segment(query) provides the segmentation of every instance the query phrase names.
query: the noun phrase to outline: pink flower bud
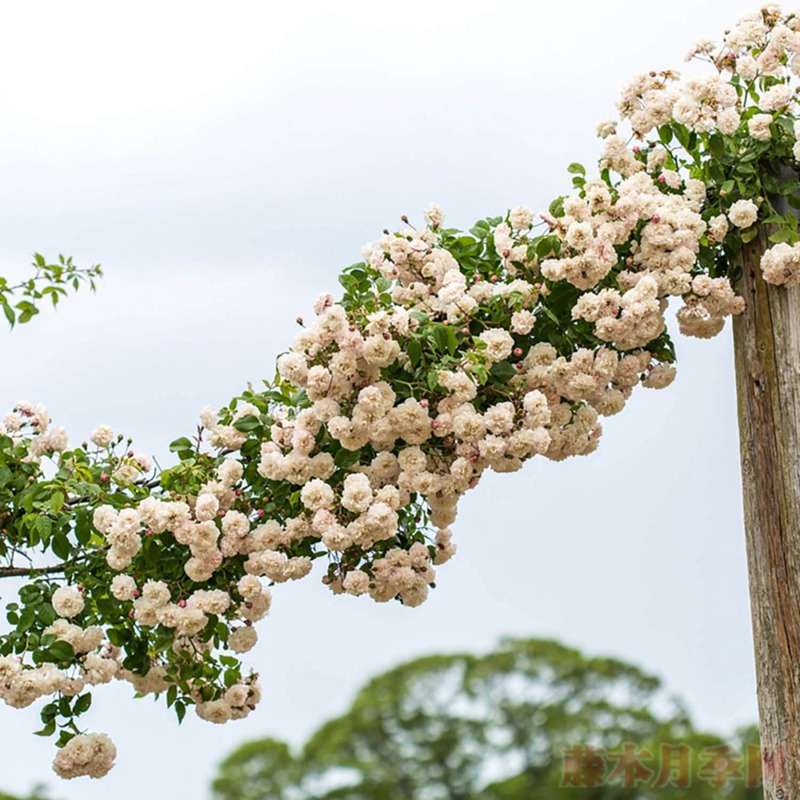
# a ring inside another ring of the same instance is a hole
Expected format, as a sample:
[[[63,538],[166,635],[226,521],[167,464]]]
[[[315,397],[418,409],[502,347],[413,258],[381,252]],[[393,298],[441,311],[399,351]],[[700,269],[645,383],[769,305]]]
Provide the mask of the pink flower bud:
[[[179,607],[184,608],[185,608],[187,604],[185,600],[184,599],[180,599],[178,603]]]

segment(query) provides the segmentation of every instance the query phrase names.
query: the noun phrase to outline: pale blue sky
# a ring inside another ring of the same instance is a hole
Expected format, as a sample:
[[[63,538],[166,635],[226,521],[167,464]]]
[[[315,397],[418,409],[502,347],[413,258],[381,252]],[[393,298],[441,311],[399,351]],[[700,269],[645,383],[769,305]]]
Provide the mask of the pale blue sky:
[[[108,272],[96,296],[80,297],[3,339],[2,408],[22,398],[45,402],[79,441],[100,421],[134,436],[140,449],[164,457],[168,441],[192,430],[200,407],[224,403],[247,383],[268,375],[318,291],[336,290],[338,270],[360,258],[360,245],[436,200],[459,227],[523,202],[539,210],[569,187],[566,164],[596,159],[595,124],[610,116],[624,81],[642,69],[678,67],[693,40],[720,34],[748,5],[674,0],[668,5],[578,0],[568,5],[511,1],[303,2],[72,2],[4,3],[0,40],[0,230],[0,269],[26,264],[33,250],[104,264]],[[21,792],[43,778],[63,800],[142,796],[202,798],[216,762],[241,740],[267,734],[298,742],[325,718],[342,710],[362,680],[401,659],[443,649],[486,649],[503,634],[553,636],[591,652],[618,655],[655,672],[687,700],[699,724],[725,732],[756,717],[741,505],[730,330],[709,343],[679,339],[679,377],[666,392],[640,391],[623,414],[607,421],[599,453],[560,464],[541,461],[514,475],[490,476],[464,502],[455,530],[460,553],[443,569],[430,602],[414,610],[332,595],[313,579],[279,589],[251,661],[262,674],[266,698],[249,720],[216,728],[191,717],[180,730],[164,706],[130,699],[127,686],[97,689],[91,727],[108,732],[120,747],[117,768],[103,781],[58,782],[50,771],[51,743],[32,736],[38,715],[0,707],[0,788]]]

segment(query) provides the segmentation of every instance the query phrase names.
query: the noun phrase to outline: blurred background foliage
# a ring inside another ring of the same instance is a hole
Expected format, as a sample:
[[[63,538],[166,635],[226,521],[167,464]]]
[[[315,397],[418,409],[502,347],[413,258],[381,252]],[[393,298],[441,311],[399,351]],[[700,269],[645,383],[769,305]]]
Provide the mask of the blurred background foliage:
[[[4,793],[0,790],[0,800],[53,800],[47,788],[43,785],[34,787],[29,795],[27,795],[23,798],[21,798]]]
[[[322,725],[296,753],[286,743],[268,738],[244,744],[223,761],[211,788],[214,800],[544,800],[551,798],[583,798],[587,800],[638,800],[680,798],[687,800],[755,800],[763,795],[757,783],[757,728],[747,728],[728,740],[695,729],[682,702],[664,692],[659,679],[617,659],[588,657],[554,641],[510,638],[486,655],[457,654],[427,656],[401,665],[373,678],[359,691],[347,713]],[[679,768],[678,748],[688,755],[688,768]],[[661,745],[668,744],[674,761],[662,757]],[[659,778],[662,762],[676,767]]]

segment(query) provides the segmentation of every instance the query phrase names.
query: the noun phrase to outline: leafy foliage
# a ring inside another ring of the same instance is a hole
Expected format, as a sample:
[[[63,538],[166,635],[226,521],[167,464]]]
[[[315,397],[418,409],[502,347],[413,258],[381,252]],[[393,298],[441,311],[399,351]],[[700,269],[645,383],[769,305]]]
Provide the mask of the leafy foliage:
[[[42,255],[35,253],[33,263],[34,271],[33,275],[23,280],[13,283],[0,275],[0,306],[10,326],[26,323],[40,312],[40,302],[49,300],[53,307],[57,306],[61,299],[67,295],[70,290],[77,291],[82,283],[86,283],[93,291],[102,271],[99,265],[86,269],[76,266],[71,258],[59,255],[56,263],[48,263]]]
[[[528,800],[532,798],[590,797],[596,800],[677,798],[708,800],[720,797],[719,790],[700,777],[698,753],[723,744],[718,737],[695,731],[683,706],[665,694],[658,679],[620,660],[589,657],[551,640],[509,639],[485,656],[467,654],[437,655],[417,659],[376,676],[360,689],[346,714],[322,724],[296,755],[283,743],[270,739],[246,743],[223,761],[213,785],[213,800],[440,800]],[[564,753],[577,744],[615,751],[627,742],[636,744],[638,750],[657,753],[660,743],[688,746],[694,755],[688,788],[632,789],[619,780],[584,789],[564,786]],[[743,780],[731,781],[726,796],[732,800],[755,800],[757,788],[747,789]],[[754,742],[752,728],[739,737],[742,746]]]

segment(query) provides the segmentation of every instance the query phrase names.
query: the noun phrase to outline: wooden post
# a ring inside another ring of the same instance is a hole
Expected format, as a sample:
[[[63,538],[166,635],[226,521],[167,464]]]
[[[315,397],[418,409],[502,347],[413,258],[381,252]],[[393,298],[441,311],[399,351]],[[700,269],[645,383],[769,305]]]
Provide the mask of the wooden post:
[[[743,275],[738,289],[746,300],[746,311],[734,320],[735,360],[747,554],[756,667],[765,800],[800,800],[800,287],[786,289],[765,284],[760,269],[761,254],[770,246],[767,237],[770,231],[761,225],[757,238],[745,246],[742,256]]]

